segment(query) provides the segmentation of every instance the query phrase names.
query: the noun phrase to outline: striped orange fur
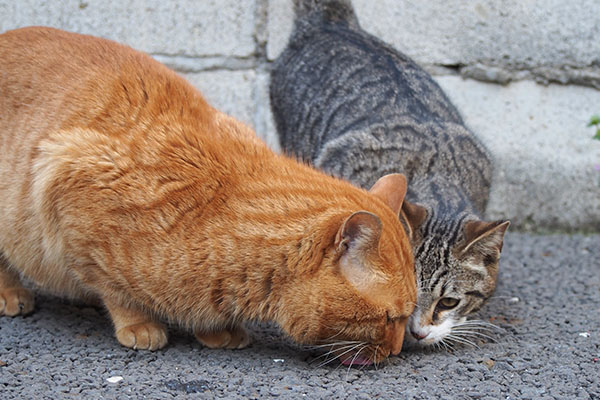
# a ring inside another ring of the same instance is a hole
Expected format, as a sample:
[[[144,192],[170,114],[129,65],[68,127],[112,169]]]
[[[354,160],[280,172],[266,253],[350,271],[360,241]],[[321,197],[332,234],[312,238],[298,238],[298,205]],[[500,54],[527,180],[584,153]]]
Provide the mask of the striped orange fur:
[[[33,311],[33,296],[19,281],[25,275],[40,288],[70,298],[102,300],[110,312],[118,340],[125,346],[154,350],[167,344],[165,321],[188,327],[206,346],[236,348],[249,343],[243,324],[249,321],[274,321],[299,344],[360,342],[362,347],[342,356],[341,360],[367,358],[374,363],[401,349],[405,325],[417,298],[411,246],[397,216],[407,188],[403,175],[385,176],[368,192],[271,151],[247,126],[209,106],[201,94],[182,78],[147,55],[111,41],[36,26],[7,32],[0,36],[0,286],[0,314],[15,315]]]

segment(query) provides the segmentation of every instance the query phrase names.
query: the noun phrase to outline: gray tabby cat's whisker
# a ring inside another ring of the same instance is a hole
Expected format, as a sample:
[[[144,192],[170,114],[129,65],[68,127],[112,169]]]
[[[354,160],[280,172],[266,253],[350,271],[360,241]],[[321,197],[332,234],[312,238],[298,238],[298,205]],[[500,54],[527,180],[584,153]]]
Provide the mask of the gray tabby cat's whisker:
[[[477,332],[488,335],[494,335],[498,334],[498,332],[490,329],[487,329],[480,327],[458,326],[460,327],[455,327],[452,331],[453,333],[456,328],[457,332],[463,331],[476,332]]]
[[[457,327],[462,326],[466,326],[477,327],[482,330],[488,329],[495,330],[502,332],[503,332],[507,331],[505,329],[496,325],[485,321],[479,320],[470,320],[463,322],[456,325]]]
[[[445,345],[443,341],[435,342],[429,346],[427,347],[430,349],[433,347],[435,351],[446,350]],[[445,347],[442,347],[443,346]]]
[[[445,338],[445,342],[450,348],[449,352],[454,353],[456,350],[455,346],[460,345],[465,345],[469,346],[471,345],[461,342],[457,341],[453,338],[447,337]]]
[[[497,328],[500,328],[496,325],[485,321],[477,320],[468,320],[457,324],[460,325],[474,325],[489,326]]]
[[[495,338],[487,333],[486,334],[487,331],[482,332],[477,330],[464,329],[456,328],[451,329],[451,333],[455,334],[476,335],[488,338],[493,340]]]
[[[451,334],[447,334],[442,341],[446,343],[446,344],[450,344],[454,345],[459,344],[467,344],[465,343],[460,341],[460,338],[455,336],[450,333]]]
[[[457,329],[464,329],[473,331],[477,331],[486,332],[492,334],[498,333],[498,331],[490,328],[489,327],[473,325],[457,325],[452,328],[452,330]]]
[[[463,336],[459,335],[455,335],[451,333],[447,335],[448,339],[448,340],[474,347],[478,349],[480,348],[475,342]]]
[[[447,342],[446,339],[446,338],[435,344],[439,344],[441,350],[441,346],[444,346],[444,349],[449,352],[453,352],[455,350],[453,345],[452,344]]]
[[[455,330],[453,328],[452,333],[462,337],[473,337],[474,339],[478,337],[487,339],[495,343],[498,341],[493,337],[489,335],[484,334],[480,332],[469,331]]]
[[[480,349],[480,346],[479,346],[475,343],[463,337],[457,336],[451,333],[447,335],[447,340],[452,341],[453,341],[467,345]]]
[[[473,324],[484,326],[488,326],[500,329],[503,329],[494,324],[486,321],[473,319],[471,320],[467,320],[459,323],[459,325],[465,324],[470,324],[475,325]]]
[[[503,347],[502,343],[492,336],[489,336],[502,333],[504,335],[509,334],[509,337],[514,337],[511,333],[502,328],[496,326],[492,324],[488,324],[492,326],[490,327],[477,325],[469,326],[456,326],[460,329],[469,329],[468,333],[472,335],[476,333],[480,336],[484,336],[493,342],[493,343],[501,345]],[[455,330],[453,328],[453,333]],[[491,335],[487,335],[488,333]],[[490,329],[495,328],[497,329]]]
[[[456,350],[454,343],[453,343],[446,341],[445,344],[449,347],[450,351],[451,352],[457,351]]]

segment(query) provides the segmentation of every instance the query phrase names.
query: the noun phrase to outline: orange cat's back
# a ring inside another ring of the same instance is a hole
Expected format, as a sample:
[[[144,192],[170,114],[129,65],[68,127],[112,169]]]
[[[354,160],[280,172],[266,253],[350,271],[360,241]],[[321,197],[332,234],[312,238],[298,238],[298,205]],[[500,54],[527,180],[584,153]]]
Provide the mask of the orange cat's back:
[[[6,32],[0,36],[0,50],[3,55],[0,66],[6,75],[1,82],[3,94],[0,105],[4,112],[0,116],[3,127],[12,124],[20,126],[21,120],[27,113],[22,112],[25,106],[42,112],[35,119],[30,131],[49,131],[54,128],[68,129],[73,126],[88,125],[93,128],[109,128],[115,134],[125,132],[136,124],[135,118],[144,109],[158,116],[161,108],[176,107],[180,104],[183,111],[187,108],[183,103],[188,101],[194,109],[194,119],[201,118],[212,111],[197,91],[185,84],[172,84],[184,80],[171,70],[156,62],[150,57],[118,43],[90,36],[73,34],[52,28],[33,27]],[[55,109],[60,109],[61,113],[55,113]]]
[[[241,326],[244,321],[274,320],[299,343],[311,343],[330,340],[352,340],[363,343],[350,353],[352,360],[378,360],[401,349],[405,325],[417,296],[410,243],[397,217],[406,191],[405,177],[386,176],[368,192],[317,171],[290,158],[273,153],[247,126],[211,107],[195,88],[175,73],[143,53],[107,40],[40,27],[12,31],[0,35],[0,92],[0,196],[0,294],[12,299],[0,314],[12,315],[32,307],[32,301],[19,283],[18,275],[26,276],[41,287],[66,297],[99,297],[111,313],[118,341],[129,347],[155,349],[166,345],[166,328],[161,321],[167,320],[193,329],[200,341],[210,347],[244,347],[248,339]]]

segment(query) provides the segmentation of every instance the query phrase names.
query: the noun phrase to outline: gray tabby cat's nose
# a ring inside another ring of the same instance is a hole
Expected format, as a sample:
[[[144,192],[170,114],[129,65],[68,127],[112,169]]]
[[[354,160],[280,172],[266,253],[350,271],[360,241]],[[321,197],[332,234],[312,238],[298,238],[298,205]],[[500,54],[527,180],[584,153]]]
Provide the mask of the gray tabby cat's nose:
[[[427,334],[423,335],[420,334],[414,331],[411,331],[411,334],[415,339],[420,340],[421,340],[427,337]]]

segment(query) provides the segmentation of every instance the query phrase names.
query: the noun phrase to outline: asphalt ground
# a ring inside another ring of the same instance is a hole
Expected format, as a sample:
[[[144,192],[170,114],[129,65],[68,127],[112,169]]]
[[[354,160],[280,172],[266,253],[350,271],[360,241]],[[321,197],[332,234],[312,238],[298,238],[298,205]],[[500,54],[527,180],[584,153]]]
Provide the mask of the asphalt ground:
[[[499,285],[496,294],[476,317],[497,325],[491,339],[474,340],[473,344],[456,347],[451,351],[406,349],[377,368],[346,368],[335,362],[321,366],[318,352],[297,347],[271,326],[257,326],[251,330],[254,343],[244,350],[212,350],[200,347],[191,334],[172,328],[168,347],[156,352],[130,350],[120,346],[114,337],[110,320],[103,309],[70,303],[54,297],[38,294],[35,313],[26,317],[0,317],[0,399],[117,399],[137,398],[160,399],[183,398],[247,398],[458,399],[600,399],[600,235],[553,235],[539,236],[509,232],[505,240]]]

